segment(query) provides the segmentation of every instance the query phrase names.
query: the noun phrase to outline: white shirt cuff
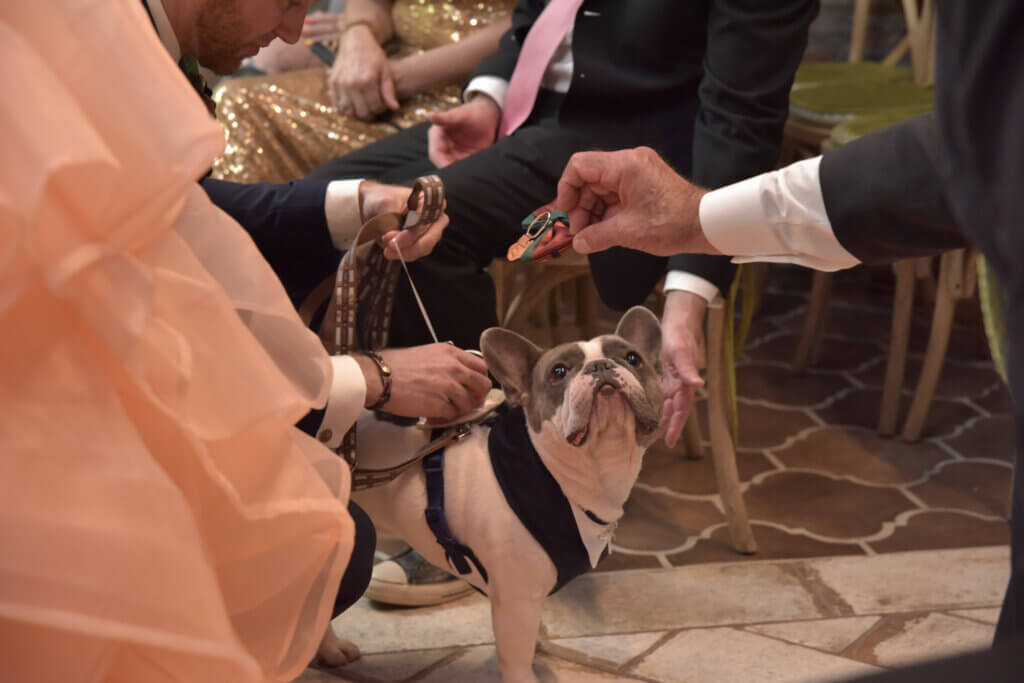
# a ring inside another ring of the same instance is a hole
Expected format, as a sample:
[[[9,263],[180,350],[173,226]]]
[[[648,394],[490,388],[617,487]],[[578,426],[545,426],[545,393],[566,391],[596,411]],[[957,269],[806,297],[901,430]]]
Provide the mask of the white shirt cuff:
[[[677,270],[671,270],[666,276],[663,290],[666,292],[673,290],[680,290],[687,291],[700,296],[706,300],[709,304],[713,303],[719,292],[718,288],[713,284],[703,278],[688,272]]]
[[[345,434],[363,411],[366,395],[366,385],[365,378],[357,361],[350,356],[331,356],[333,371],[332,383],[323,419],[316,437],[331,449],[335,449],[339,447]]]
[[[722,253],[732,255],[735,263],[758,262],[792,263],[824,271],[833,271],[854,266],[861,263],[841,245],[835,236],[826,213],[819,180],[820,156],[798,162],[777,171],[766,173],[710,192],[702,198],[699,209],[700,223],[709,242]]]
[[[487,95],[503,110],[508,88],[508,81],[504,79],[494,76],[477,76],[471,80],[465,89],[463,95],[463,101],[468,102],[473,94],[481,93]]]
[[[359,203],[359,187],[362,179],[332,181],[328,184],[325,196],[325,213],[328,227],[334,246],[340,250],[348,250],[362,225]]]

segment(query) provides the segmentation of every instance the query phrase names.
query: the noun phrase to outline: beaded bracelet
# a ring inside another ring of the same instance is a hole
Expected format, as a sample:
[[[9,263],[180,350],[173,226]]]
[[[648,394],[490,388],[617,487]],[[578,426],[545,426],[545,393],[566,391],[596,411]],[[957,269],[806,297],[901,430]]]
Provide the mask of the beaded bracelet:
[[[391,377],[392,373],[390,368],[379,354],[371,350],[365,350],[365,355],[374,361],[379,373],[382,386],[382,391],[377,401],[372,405],[368,407],[371,410],[377,410],[391,399],[391,386],[392,382]]]

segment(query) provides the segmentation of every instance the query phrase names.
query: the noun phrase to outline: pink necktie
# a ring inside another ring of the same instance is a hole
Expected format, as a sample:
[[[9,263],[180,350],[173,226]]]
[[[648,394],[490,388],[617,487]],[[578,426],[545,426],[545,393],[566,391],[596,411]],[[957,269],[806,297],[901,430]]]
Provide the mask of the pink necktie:
[[[533,107],[543,76],[558,46],[573,25],[578,10],[584,0],[551,0],[538,17],[526,36],[515,68],[509,83],[502,119],[499,129],[499,138],[510,134],[526,121]]]

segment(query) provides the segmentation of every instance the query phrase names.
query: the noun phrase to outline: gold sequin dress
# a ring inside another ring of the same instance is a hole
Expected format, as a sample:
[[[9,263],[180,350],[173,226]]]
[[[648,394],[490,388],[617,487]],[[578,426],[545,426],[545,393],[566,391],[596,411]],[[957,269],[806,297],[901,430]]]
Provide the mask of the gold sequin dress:
[[[393,133],[426,120],[431,112],[446,110],[460,103],[461,86],[453,85],[417,95],[402,102],[399,110],[369,122],[343,115],[330,103],[326,90],[327,67],[320,67],[272,75],[232,79],[216,90],[217,117],[226,129],[227,143],[224,153],[215,162],[212,172],[214,178],[239,182],[283,182],[302,177],[324,162],[365,146]],[[396,0],[391,12],[398,47],[393,57],[402,57],[459,40],[474,31],[508,15],[514,2],[510,0],[455,0],[444,2],[425,0]]]

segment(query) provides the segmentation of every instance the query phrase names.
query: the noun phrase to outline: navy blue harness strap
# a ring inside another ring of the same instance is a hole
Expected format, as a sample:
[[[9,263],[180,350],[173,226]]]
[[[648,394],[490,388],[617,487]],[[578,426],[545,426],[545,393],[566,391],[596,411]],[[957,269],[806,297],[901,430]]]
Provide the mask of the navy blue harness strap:
[[[452,532],[448,524],[444,509],[444,448],[425,457],[422,462],[426,480],[427,504],[425,515],[428,526],[443,549],[447,560],[462,575],[469,574],[472,570],[468,563],[471,562],[485,582],[489,579],[486,570],[470,548],[461,544]]]

